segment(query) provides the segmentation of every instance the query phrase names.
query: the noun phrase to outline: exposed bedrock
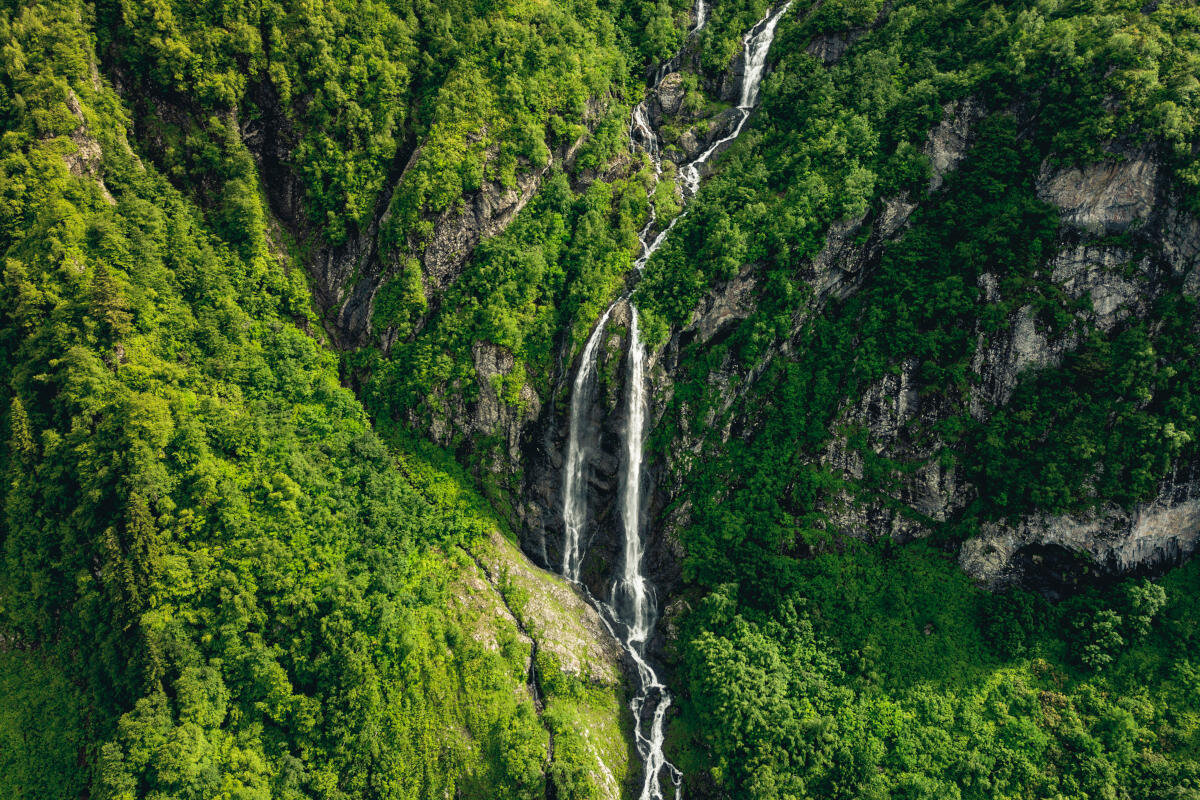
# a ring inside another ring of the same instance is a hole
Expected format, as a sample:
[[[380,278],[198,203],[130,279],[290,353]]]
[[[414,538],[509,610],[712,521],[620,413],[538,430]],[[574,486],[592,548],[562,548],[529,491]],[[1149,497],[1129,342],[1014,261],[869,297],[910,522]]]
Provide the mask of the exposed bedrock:
[[[1044,167],[1038,181],[1038,196],[1060,209],[1063,224],[1058,250],[1046,263],[1042,272],[1071,299],[1085,301],[1072,329],[1055,335],[1039,322],[1032,306],[1021,306],[1010,314],[1006,331],[988,337],[981,328],[972,365],[971,414],[983,419],[995,405],[1006,404],[1023,371],[1058,365],[1065,354],[1080,345],[1082,330],[1112,331],[1127,320],[1145,315],[1156,297],[1169,287],[1181,285],[1194,293],[1200,261],[1200,223],[1180,210],[1153,155],[1135,151],[1111,162],[1059,170]],[[961,549],[962,566],[981,583],[996,587],[1030,573],[1020,555],[1032,548],[1056,546],[1094,563],[1097,572],[1125,573],[1178,563],[1200,547],[1200,485],[1194,464],[1180,464],[1155,498],[1130,510],[1111,506],[1076,515],[1035,515],[1007,523],[991,523]],[[927,534],[932,523],[948,520],[977,496],[979,488],[965,484],[938,456],[944,445],[930,431],[953,410],[937,397],[924,397],[913,388],[917,363],[905,362],[842,409],[834,429],[865,431],[873,452],[914,466],[884,498],[868,499],[846,491],[826,503],[832,527],[863,539],[887,535],[903,539]],[[839,433],[823,453],[821,462],[853,485],[863,476],[863,456]],[[998,279],[986,274],[980,278],[981,295],[990,301],[998,295]]]
[[[969,574],[982,583],[994,586],[1021,579],[1028,568],[1020,561],[1020,554],[1032,547],[1057,546],[1084,558],[1099,573],[1121,574],[1151,571],[1179,564],[1200,548],[1200,478],[1194,466],[1170,477],[1162,486],[1156,497],[1128,511],[1114,506],[1079,514],[1030,516],[1012,525],[987,524],[980,535],[963,544],[959,562]]]
[[[579,550],[585,554],[580,577],[594,595],[607,601],[613,576],[621,563],[623,532],[617,501],[621,464],[619,449],[628,421],[626,375],[628,368],[630,305],[624,301],[617,304],[607,321],[596,366],[595,400],[587,405],[585,432],[587,501],[586,537]],[[562,473],[570,421],[569,397],[572,379],[579,367],[579,354],[563,353],[552,396],[536,408],[540,413],[527,416],[521,454],[522,485],[520,506],[516,509],[526,552],[540,564],[560,565],[564,535]],[[732,108],[716,112],[699,101],[696,88],[688,86],[688,77],[669,66],[647,99],[648,117],[658,136],[666,141],[663,151],[667,174],[734,130],[742,115]],[[662,497],[652,489],[662,474],[661,466],[650,460],[643,465],[642,495],[653,528],[647,532],[644,571],[655,591],[666,597],[677,581],[682,554],[672,540],[657,535],[655,519]],[[663,409],[653,394],[663,383],[653,377],[649,412],[655,418]],[[752,282],[747,284],[743,302],[751,303]],[[673,137],[666,135],[669,128],[682,134]]]
[[[1008,402],[1022,372],[1059,364],[1091,328],[1105,333],[1148,313],[1155,299],[1169,286],[1200,295],[1200,221],[1183,211],[1153,150],[1128,150],[1095,165],[1042,167],[1035,187],[1040,198],[1058,209],[1062,224],[1057,248],[1038,273],[1080,305],[1074,323],[1058,333],[1047,329],[1032,306],[1016,307],[1000,332],[978,331],[968,409],[979,420]],[[756,422],[752,414],[726,416],[772,358],[785,357],[798,343],[794,335],[829,303],[849,297],[867,280],[884,249],[906,231],[913,211],[935,194],[968,154],[985,109],[970,96],[948,104],[924,143],[932,174],[925,191],[885,199],[870,216],[839,221],[830,227],[824,247],[802,269],[813,296],[794,316],[792,336],[784,337],[757,363],[741,363],[731,356],[707,378],[721,401],[708,419],[686,417],[680,438],[670,445],[665,458],[652,460],[646,481],[651,526],[646,570],[659,590],[668,594],[677,581],[682,552],[677,532],[688,523],[688,507],[672,503],[703,436],[719,421],[724,440],[750,434]],[[853,488],[864,474],[862,452],[849,444],[850,431],[862,431],[872,451],[910,466],[882,496],[847,489],[822,500],[831,528],[855,537],[913,539],[954,518],[979,493],[939,457],[944,444],[930,431],[959,408],[917,391],[917,364],[902,360],[892,372],[843,405],[833,425],[834,435],[819,461]],[[455,431],[499,438],[498,461],[488,467],[510,478],[519,503],[511,516],[523,533],[523,547],[537,562],[554,568],[562,561],[562,460],[568,425],[568,395],[578,356],[563,351],[547,397],[524,389],[518,405],[506,402],[498,388],[514,362],[502,349],[479,343],[473,351],[479,382],[476,400],[452,401],[445,420],[434,431],[434,439],[450,441]],[[1088,515],[1032,517],[990,525],[961,551],[962,566],[981,583],[996,587],[1019,576],[1036,547],[1056,547],[1093,561],[1107,571],[1132,571],[1190,556],[1200,541],[1199,489],[1190,464],[1181,464],[1154,500],[1133,509],[1104,508]],[[584,543],[583,581],[600,597],[608,593],[607,579],[619,559],[620,523],[614,501],[619,483],[618,443],[626,420],[621,393],[629,309],[622,304],[608,321],[598,366],[597,400],[589,410],[588,501],[590,542]],[[651,425],[660,418],[670,399],[682,349],[718,343],[755,310],[762,289],[758,264],[746,264],[737,276],[715,287],[665,345],[649,355]],[[669,142],[681,160],[722,135],[721,116],[706,116],[688,97],[687,77],[668,73],[648,103],[653,124],[683,132]],[[519,199],[495,200],[469,224],[483,230],[488,219]],[[999,297],[999,278],[984,274],[977,287],[985,301]],[[812,54],[823,60],[837,57],[837,43],[825,42]],[[435,260],[425,270],[436,280],[442,269]]]
[[[515,502],[509,519],[522,533],[522,547],[538,563],[554,570],[562,566],[562,466],[569,424],[569,395],[579,359],[563,336],[547,392],[538,392],[522,377],[516,401],[505,389],[516,363],[511,353],[502,347],[476,341],[471,350],[475,371],[472,387],[447,387],[429,431],[435,442],[450,447],[456,442],[488,443],[482,466],[501,481]],[[582,567],[582,579],[598,597],[606,598],[613,569],[620,560],[621,524],[615,503],[620,476],[619,446],[626,419],[624,387],[629,306],[621,302],[608,320],[598,363],[597,401],[588,408],[587,529],[592,539],[580,548],[588,555]],[[648,98],[648,117],[661,137],[666,128],[681,132],[664,151],[665,175],[671,175],[671,157],[683,163],[732,130],[740,115],[734,110],[717,111],[700,105],[696,88],[683,73],[669,71]],[[661,578],[677,570],[675,554],[664,553],[652,535],[645,558],[653,584],[662,586]],[[345,254],[329,261],[330,280],[337,283],[353,272],[353,245],[347,245]],[[450,274],[462,266],[444,269],[427,258],[423,270],[427,278]],[[625,175],[633,166],[632,161],[607,165],[605,175],[615,170]],[[649,464],[644,479],[648,487],[657,478],[656,464]],[[354,308],[368,309],[369,303],[343,302],[343,314]],[[484,228],[481,216],[470,227]]]
[[[1200,220],[1184,212],[1152,150],[1117,152],[1102,163],[1071,167],[1043,166],[1037,180],[1037,196],[1058,209],[1062,223],[1057,249],[1039,273],[1080,306],[1073,324],[1059,333],[1050,332],[1030,305],[1012,310],[1005,330],[988,335],[979,327],[968,406],[973,416],[984,420],[993,408],[1008,402],[1022,372],[1059,365],[1064,355],[1079,346],[1087,329],[1107,333],[1149,313],[1156,298],[1173,286],[1200,295]],[[953,520],[979,493],[939,457],[945,446],[933,432],[939,422],[960,411],[944,399],[917,391],[917,363],[903,360],[895,370],[844,404],[832,426],[834,433],[819,462],[845,481],[845,489],[822,500],[830,529],[861,538],[893,537],[902,540],[925,536],[939,523]],[[1093,572],[1128,573],[1177,563],[1200,547],[1200,478],[1193,464],[1179,464],[1154,499],[1128,510],[1111,506],[1083,515],[1037,515],[1007,523],[992,523],[962,549],[961,565],[982,584],[994,587],[1031,575],[1030,554],[1039,548],[1055,547],[1093,564]],[[830,227],[824,248],[809,263],[806,275],[813,297],[795,316],[794,332],[827,304],[855,293],[889,242],[902,235],[922,196],[888,198],[874,218],[842,220]],[[672,445],[656,506],[663,509],[682,486],[674,482],[700,452],[701,437],[722,419],[721,439],[746,435],[756,424],[752,408],[731,418],[726,415],[771,359],[785,355],[796,343],[783,340],[758,364],[740,363],[731,355],[707,377],[721,402],[707,419],[693,419],[683,410],[681,438]],[[692,344],[716,343],[756,308],[758,268],[751,263],[735,278],[715,288],[699,305],[690,319],[652,359],[660,412],[670,393],[680,349]],[[972,147],[972,131],[986,111],[972,98],[945,105],[942,121],[931,132],[924,147],[932,168],[928,192],[935,193]],[[851,432],[865,432],[868,448],[878,455],[909,465],[884,495],[856,491],[865,469],[862,452],[849,443]],[[689,519],[686,503],[661,520],[668,547]],[[983,301],[999,299],[999,278],[985,273],[978,283]]]

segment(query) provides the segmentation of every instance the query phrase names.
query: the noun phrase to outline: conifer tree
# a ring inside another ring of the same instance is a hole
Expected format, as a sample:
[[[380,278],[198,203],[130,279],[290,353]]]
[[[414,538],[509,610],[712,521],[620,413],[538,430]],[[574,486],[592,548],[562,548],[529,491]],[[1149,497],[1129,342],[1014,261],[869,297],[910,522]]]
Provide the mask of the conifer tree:
[[[101,262],[94,269],[92,284],[92,302],[100,327],[100,335],[107,342],[114,343],[128,334],[132,329],[133,316],[128,304],[115,280],[105,264]]]
[[[19,395],[14,395],[11,405],[11,423],[12,429],[11,444],[14,454],[27,467],[37,455],[37,448],[33,437],[30,423],[27,413]]]

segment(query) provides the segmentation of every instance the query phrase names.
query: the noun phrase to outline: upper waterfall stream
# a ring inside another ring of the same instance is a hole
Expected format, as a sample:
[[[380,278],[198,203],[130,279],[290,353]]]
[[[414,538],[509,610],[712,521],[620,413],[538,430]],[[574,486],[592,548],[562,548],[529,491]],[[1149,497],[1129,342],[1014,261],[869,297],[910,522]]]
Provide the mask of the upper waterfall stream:
[[[644,555],[642,481],[647,393],[644,344],[640,338],[637,309],[630,303],[627,397],[627,422],[623,439],[619,506],[623,533],[622,566],[611,587],[608,604],[584,591],[621,640],[637,671],[637,688],[630,704],[634,717],[636,746],[644,767],[640,800],[664,800],[661,774],[665,768],[675,789],[675,800],[682,798],[682,774],[665,756],[663,748],[665,718],[672,698],[646,657],[646,646],[655,626],[657,611],[653,587],[641,569]],[[595,390],[599,341],[615,306],[630,297],[627,293],[612,303],[599,318],[584,347],[572,387],[567,448],[562,479],[564,536],[562,573],[568,579],[579,584],[587,520],[587,465],[590,451],[585,421]],[[766,60],[778,23],[791,5],[791,1],[769,12],[742,37],[744,70],[738,107],[741,116],[733,130],[679,169],[686,200],[697,193],[703,165],[725,144],[739,137],[757,100]],[[662,172],[660,139],[651,124],[645,99],[634,108],[630,124],[630,141],[646,153],[654,168],[655,182],[648,192],[651,198]],[[686,208],[655,233],[658,217],[651,202],[650,218],[640,234],[641,252],[633,267],[640,272],[686,212]],[[695,33],[705,22],[704,0],[697,0]],[[648,732],[643,723],[643,715],[651,714]],[[656,88],[664,76],[660,71],[652,88]]]

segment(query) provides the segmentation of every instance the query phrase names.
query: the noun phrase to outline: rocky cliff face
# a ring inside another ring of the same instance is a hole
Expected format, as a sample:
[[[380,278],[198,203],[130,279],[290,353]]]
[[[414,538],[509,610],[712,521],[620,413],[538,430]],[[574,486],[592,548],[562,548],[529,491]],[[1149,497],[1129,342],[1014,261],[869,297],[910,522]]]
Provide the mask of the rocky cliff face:
[[[375,330],[372,324],[376,296],[386,283],[397,276],[407,258],[416,258],[420,265],[424,292],[431,304],[456,279],[480,242],[504,231],[540,188],[545,177],[555,167],[569,165],[582,141],[582,137],[569,146],[558,149],[544,167],[519,172],[514,185],[505,185],[497,181],[485,181],[479,189],[465,194],[458,202],[439,212],[425,214],[431,233],[427,239],[393,252],[381,252],[373,242],[380,228],[388,223],[388,213],[384,214],[370,234],[373,243],[352,254],[329,253],[317,274],[336,276],[336,283],[330,286],[334,319],[340,340],[348,347],[360,347],[376,342],[387,352],[397,336],[395,329]]]
[[[485,456],[487,469],[509,482],[513,495],[522,499],[513,516],[527,531],[527,550],[540,564],[559,564],[561,532],[560,464],[567,433],[570,380],[578,366],[563,343],[549,396],[543,398],[524,380],[518,398],[502,397],[500,388],[510,377],[516,363],[511,353],[496,345],[477,341],[472,348],[476,384],[471,392],[447,391],[443,416],[434,421],[430,433],[435,441],[449,447],[457,436],[496,443]],[[592,409],[595,449],[592,465],[593,496],[588,506],[597,510],[600,533],[590,551],[595,564],[585,574],[606,575],[615,556],[621,526],[614,511],[606,507],[618,484],[616,443],[624,424],[622,386],[626,343],[629,307],[622,303],[609,321],[601,365],[600,404]],[[673,180],[675,169],[730,132],[740,118],[736,111],[707,103],[682,72],[670,72],[647,98],[651,124],[667,142],[663,152],[664,182]],[[604,167],[606,177],[628,176],[639,163],[624,158]],[[450,225],[434,239],[466,235],[461,227]],[[450,274],[426,259],[426,276]],[[499,230],[482,223],[467,227],[493,235]],[[597,582],[593,588],[601,595],[607,592]],[[345,309],[365,306],[347,301]],[[505,225],[516,209],[503,216]],[[676,198],[682,201],[681,190],[676,186]],[[458,252],[448,246],[444,252]]]
[[[1080,345],[1085,329],[1108,333],[1129,319],[1142,317],[1167,287],[1181,284],[1194,296],[1200,288],[1200,220],[1181,211],[1179,198],[1172,195],[1163,168],[1151,151],[1114,152],[1111,160],[1077,167],[1044,166],[1036,184],[1039,197],[1060,211],[1061,233],[1057,249],[1041,270],[1080,309],[1070,329],[1056,334],[1043,327],[1031,305],[1015,309],[1001,333],[986,334],[980,324],[972,365],[970,413],[983,421],[994,407],[1005,405],[1024,371],[1059,365],[1064,355]],[[917,363],[909,360],[844,405],[833,426],[835,434],[820,458],[821,465],[843,479],[845,488],[823,499],[829,529],[866,540],[887,536],[902,540],[928,535],[937,524],[952,521],[979,493],[939,457],[945,445],[931,431],[957,411],[943,399],[917,392]],[[1182,463],[1153,500],[1130,510],[1112,507],[1081,515],[1039,516],[991,524],[962,548],[961,565],[981,584],[996,587],[1029,575],[1029,553],[1057,547],[1093,563],[1092,571],[1124,573],[1177,563],[1200,547],[1200,493],[1195,464]],[[844,220],[831,227],[824,246],[805,273],[814,294],[793,322],[795,332],[827,303],[855,292],[888,242],[903,234],[911,213],[925,198],[904,196],[887,199],[876,218]],[[716,288],[653,358],[657,400],[663,405],[670,395],[680,349],[691,344],[714,342],[754,310],[758,291],[755,266],[751,263],[736,278]],[[787,353],[796,343],[784,340],[757,364],[738,363],[731,357],[709,375],[709,385],[723,401],[706,419],[689,420],[684,409],[684,436],[669,450],[667,475],[682,475],[699,452],[702,434],[723,418],[720,436],[726,440],[754,427],[753,410],[743,417],[725,417],[770,359]],[[947,174],[958,166],[972,145],[972,130],[986,111],[971,98],[946,105],[942,121],[931,131],[924,150],[932,167],[927,197],[940,190]],[[863,433],[874,454],[907,465],[882,495],[857,490],[865,471],[863,451],[850,444],[851,433]],[[689,518],[686,504],[661,521],[668,548]],[[984,301],[997,299],[998,278],[983,274],[978,288]],[[661,509],[681,487],[668,484],[655,501]]]
[[[1143,315],[1168,284],[1196,285],[1200,264],[1200,230],[1195,219],[1181,212],[1152,154],[1140,151],[1120,154],[1112,161],[1067,169],[1044,167],[1038,182],[1039,197],[1059,209],[1063,228],[1057,250],[1043,269],[1064,295],[1081,303],[1074,328],[1056,336],[1039,324],[1033,308],[1024,305],[1009,317],[1007,330],[991,336],[978,329],[970,403],[971,414],[982,420],[994,406],[1006,403],[1023,371],[1059,364],[1064,354],[1081,344],[1079,330],[1111,331],[1126,319]],[[871,500],[845,490],[825,507],[833,528],[865,539],[886,535],[902,539],[926,535],[932,524],[949,520],[972,501],[978,493],[938,458],[944,444],[928,432],[953,412],[940,399],[921,396],[914,388],[917,363],[903,362],[897,372],[885,377],[843,409],[834,429],[866,431],[870,448],[877,454],[914,466],[885,497]],[[1123,573],[1179,562],[1200,545],[1195,464],[1179,464],[1156,498],[1130,511],[1112,506],[1081,515],[1038,516],[987,525],[981,535],[962,546],[962,567],[980,582],[994,587],[1022,576],[1024,551],[1056,545],[1093,562],[1100,571]],[[821,462],[853,486],[864,477],[863,455],[838,434],[823,454]],[[997,291],[996,278],[984,274],[980,281],[981,296],[991,300]],[[936,131],[930,145],[963,138],[945,138]],[[933,150],[935,168],[947,155]],[[1126,235],[1119,245],[1112,237]]]
[[[1068,169],[1044,168],[1038,182],[1039,196],[1059,209],[1064,228],[1059,250],[1047,265],[1053,281],[1072,299],[1090,299],[1090,309],[1080,315],[1096,329],[1108,332],[1128,318],[1142,316],[1167,285],[1181,281],[1185,292],[1195,296],[1200,278],[1200,220],[1183,212],[1153,154],[1144,150],[1116,154],[1117,160]],[[980,582],[994,586],[1019,576],[1023,549],[1055,545],[1090,560],[1100,571],[1126,573],[1179,563],[1200,547],[1200,476],[1195,463],[1178,463],[1154,499],[1127,510],[1110,505],[1095,511],[1071,515],[1037,515],[1009,523],[987,525],[979,537],[965,543],[959,558],[964,568]],[[1007,340],[986,350],[982,358],[992,379],[988,388],[993,402],[1003,402],[1023,365],[1055,363],[1075,344],[1071,337],[1049,342],[1033,327],[1027,313],[1014,321]],[[1120,234],[1130,234],[1134,250],[1097,240]]]
[[[740,363],[731,355],[708,376],[709,386],[722,401],[705,418],[692,419],[685,408],[683,435],[670,449],[662,474],[678,477],[687,473],[691,461],[700,455],[704,435],[721,421],[719,434],[722,441],[754,428],[755,420],[727,415],[772,359],[792,351],[796,334],[830,301],[843,299],[857,290],[887,243],[900,235],[921,198],[899,196],[886,199],[877,217],[868,220],[867,215],[835,223],[828,232],[824,246],[802,272],[812,291],[812,297],[793,318],[792,336],[774,345],[758,363]],[[690,345],[713,345],[756,309],[759,288],[756,265],[750,264],[734,279],[719,286],[696,308],[689,321],[651,359],[658,415],[664,411],[672,393],[673,379],[682,350]],[[871,390],[845,411],[841,426],[859,422],[887,438],[900,458],[906,445],[895,434],[902,426],[895,414],[907,415],[917,402],[908,371],[902,371]],[[932,167],[929,193],[939,188],[946,174],[957,167],[970,147],[972,127],[985,112],[971,97],[945,106],[942,121],[930,132],[925,149]],[[834,526],[863,537],[906,531],[910,524],[895,519],[895,512],[885,507],[869,507],[847,492],[824,508]],[[683,556],[676,533],[690,521],[687,504],[675,507],[663,521],[663,545],[677,558]],[[863,468],[843,437],[836,438],[823,458],[827,464],[851,476]],[[915,504],[934,516],[939,500],[922,496],[919,487],[940,479],[926,474],[917,478],[908,492]],[[668,508],[670,496],[682,490],[682,484],[665,485],[654,501],[659,510]],[[869,224],[869,234],[861,235]]]
[[[666,74],[648,96],[649,119],[663,141],[663,156],[667,169],[671,171],[693,160],[713,144],[729,135],[736,128],[741,116],[737,110],[707,101],[696,86],[689,86],[689,73],[674,71]]]
[[[524,380],[517,398],[505,396],[503,390],[516,364],[512,354],[501,347],[477,341],[470,350],[475,368],[474,387],[448,389],[443,400],[443,412],[428,431],[436,442],[450,447],[457,439],[490,443],[482,464],[519,500],[510,517],[523,531],[523,548],[538,563],[554,569],[561,561],[562,520],[561,471],[568,426],[570,384],[579,363],[565,341],[559,345],[558,364],[550,380],[551,388],[543,397]],[[588,555],[583,571],[584,580],[598,597],[608,596],[608,578],[619,559],[620,520],[613,504],[619,481],[618,448],[625,422],[625,381],[629,306],[623,302],[610,317],[600,357],[598,399],[589,410],[590,471],[589,502],[593,539],[585,549]],[[741,115],[717,103],[709,103],[699,92],[696,81],[683,71],[669,72],[647,99],[651,124],[664,140],[664,182],[672,180],[676,164],[685,163],[731,131]],[[630,174],[641,163],[623,159],[607,165],[600,171],[609,179]],[[333,282],[343,281],[353,255],[348,252],[334,260]],[[423,268],[427,278],[454,274],[427,256]],[[449,225],[444,234],[434,233],[434,242],[465,236],[460,227]],[[467,227],[492,236],[499,228],[488,228],[483,214]],[[527,198],[515,202],[502,213],[506,223]],[[365,308],[369,304],[346,301],[343,308]],[[437,252],[458,253],[451,243]],[[660,559],[665,568],[675,560],[665,556]]]
[[[1155,498],[1130,510],[1109,506],[1096,511],[1067,515],[1036,515],[1008,524],[993,523],[985,526],[980,535],[964,543],[959,558],[961,565],[971,576],[984,585],[997,587],[1014,580],[1037,582],[1040,577],[1030,574],[1025,558],[1051,547],[1061,548],[1084,562],[1089,569],[1104,574],[1124,574],[1151,571],[1163,566],[1175,565],[1194,554],[1200,545],[1200,478],[1194,465],[1188,465],[1165,482]]]
[[[588,500],[590,540],[583,544],[582,580],[596,597],[608,600],[612,577],[621,560],[622,522],[616,506],[621,466],[619,450],[627,420],[628,333],[631,309],[627,301],[617,304],[607,323],[597,367],[598,377],[597,396],[588,408]],[[523,415],[510,430],[524,427],[520,453],[510,453],[521,472],[519,517],[525,551],[539,563],[552,566],[561,563],[562,523],[562,469],[569,424],[570,382],[579,366],[564,352],[553,395],[535,408],[537,413]],[[737,111],[704,99],[693,76],[677,69],[678,61],[663,68],[667,71],[647,99],[648,117],[663,143],[663,181],[671,181],[678,168],[732,132],[741,117]],[[666,596],[677,580],[682,553],[670,539],[651,534],[647,543],[645,567],[660,595]],[[707,325],[715,331],[723,314],[730,318],[747,311],[753,300],[754,279],[747,277],[738,296],[715,301],[722,306],[709,315]],[[652,488],[664,473],[659,464],[644,465],[644,496],[650,504],[660,502]],[[675,187],[677,201],[683,201],[681,188]],[[480,372],[481,387],[487,376]],[[654,370],[657,356],[649,364]]]

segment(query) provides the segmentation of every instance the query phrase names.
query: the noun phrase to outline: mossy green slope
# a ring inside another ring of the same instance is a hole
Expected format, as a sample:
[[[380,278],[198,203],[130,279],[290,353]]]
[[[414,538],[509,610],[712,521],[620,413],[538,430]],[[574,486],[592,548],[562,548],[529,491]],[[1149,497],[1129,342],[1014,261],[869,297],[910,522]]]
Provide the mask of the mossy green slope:
[[[0,291],[4,512],[0,527],[0,793],[6,797],[543,797],[551,785],[567,796],[586,796],[600,769],[593,753],[564,748],[547,764],[553,721],[534,706],[518,624],[492,621],[503,646],[488,648],[470,636],[474,618],[451,603],[474,564],[462,551],[485,543],[497,524],[468,490],[415,456],[387,450],[352,394],[339,385],[336,359],[323,345],[301,269],[268,245],[263,225],[252,221],[253,236],[237,238],[139,153],[129,113],[97,61],[92,6],[68,1],[6,6],[0,13],[3,67],[0,88],[3,287]],[[620,730],[621,682],[615,679],[588,688],[609,730]],[[202,64],[168,36],[148,41],[178,55],[183,73]],[[609,746],[607,769],[623,775],[627,753]],[[234,47],[239,40],[210,36],[206,48]],[[163,9],[139,8],[166,27]]]

